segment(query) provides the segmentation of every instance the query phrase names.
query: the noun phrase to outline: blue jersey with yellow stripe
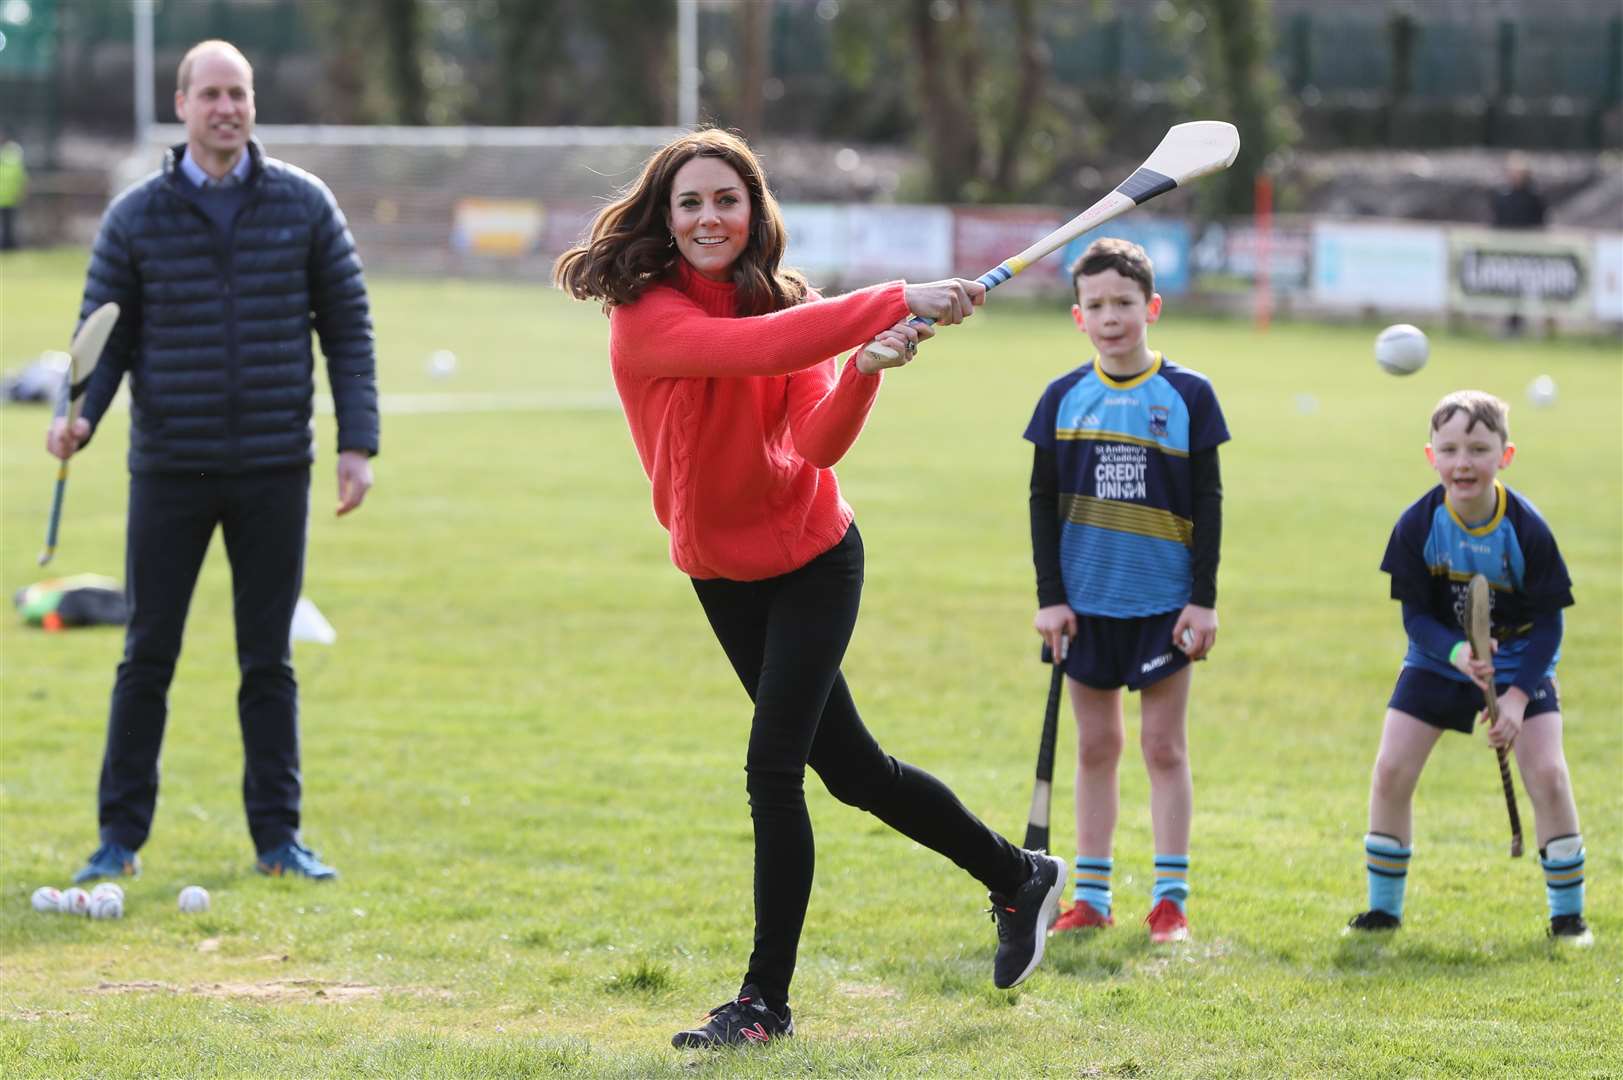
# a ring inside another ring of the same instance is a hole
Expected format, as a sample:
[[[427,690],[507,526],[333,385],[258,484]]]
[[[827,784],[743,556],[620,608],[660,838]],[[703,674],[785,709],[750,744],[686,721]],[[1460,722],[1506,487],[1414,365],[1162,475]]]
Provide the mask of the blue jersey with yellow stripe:
[[[1476,573],[1484,574],[1490,585],[1492,635],[1500,644],[1493,659],[1497,684],[1516,680],[1534,620],[1543,615],[1556,614],[1574,603],[1569,574],[1549,526],[1530,502],[1495,480],[1496,510],[1488,520],[1472,525],[1462,520],[1447,502],[1443,486],[1438,485],[1404,511],[1393,530],[1380,568],[1391,576],[1391,597],[1423,610],[1446,627],[1463,629],[1469,581]],[[1410,639],[1404,662],[1457,681],[1469,681],[1454,665]],[[1553,676],[1560,650],[1543,676]]]
[[[1118,618],[1142,617],[1179,609],[1189,601],[1191,585],[1190,547],[1193,535],[1190,454],[1213,449],[1230,438],[1211,383],[1201,374],[1178,366],[1157,353],[1148,370],[1122,381],[1098,369],[1097,359],[1053,381],[1043,392],[1024,437],[1056,455],[1059,479],[1060,561],[1068,604],[1079,613]]]

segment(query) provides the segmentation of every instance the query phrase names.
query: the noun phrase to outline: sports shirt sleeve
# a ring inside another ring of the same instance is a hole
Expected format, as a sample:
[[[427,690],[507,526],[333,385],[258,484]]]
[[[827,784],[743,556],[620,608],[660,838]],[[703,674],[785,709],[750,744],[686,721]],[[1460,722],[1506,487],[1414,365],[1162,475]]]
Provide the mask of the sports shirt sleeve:
[[[1192,455],[1217,447],[1231,438],[1225,419],[1215,393],[1210,383],[1202,377],[1191,389],[1189,399],[1190,425],[1188,450]]]
[[[1058,468],[1057,457],[1053,450],[1038,445],[1034,450],[1029,499],[1029,518],[1039,607],[1049,607],[1067,602],[1060,561],[1060,524],[1058,518]]]
[[[1563,618],[1559,612],[1545,614],[1538,617],[1528,635],[1517,676],[1513,684],[1531,697],[1545,676],[1555,658],[1563,636]]]
[[[140,338],[142,282],[125,231],[134,203],[128,194],[108,208],[93,244],[80,313],[80,323],[104,303],[115,302],[120,305],[120,314],[97,365],[84,387],[74,389],[83,394],[81,414],[91,426],[92,437],[102,417],[114,398]]]
[[[698,303],[673,288],[655,286],[633,303],[616,306],[610,316],[610,352],[625,373],[637,377],[717,377],[788,374],[803,370],[860,345],[907,316],[904,284],[899,281],[855,291],[837,298],[804,303],[759,316],[723,317],[709,315]]]
[[[1423,509],[1428,503],[1424,500],[1405,511],[1393,529],[1380,568],[1390,576],[1390,594],[1391,598],[1427,611],[1431,609],[1430,573],[1424,557],[1424,548],[1427,517]]]
[[[1059,404],[1064,395],[1064,388],[1057,382],[1049,385],[1039,400],[1023,437],[1038,447],[1053,451],[1057,444],[1056,433],[1056,423]]]
[[[1554,613],[1575,603],[1569,573],[1551,530],[1536,513],[1517,514],[1516,529],[1524,560],[1524,574],[1520,588],[1530,613],[1538,616]]]
[[[1466,638],[1460,627],[1449,628],[1423,607],[1405,601],[1401,608],[1404,628],[1409,639],[1434,656],[1447,657],[1458,643]]]
[[[337,426],[337,444],[339,451],[358,451],[374,457],[379,451],[380,428],[373,324],[361,261],[345,217],[328,187],[312,177],[312,200],[316,216],[308,263],[312,324],[326,361]]]
[[[861,432],[875,400],[881,383],[880,374],[864,375],[857,367],[853,355],[838,376],[834,376],[834,360],[828,360],[790,376],[788,382],[788,416],[791,436],[796,450],[806,461],[820,468],[831,468],[845,455]]]
[[[1200,607],[1216,608],[1216,580],[1220,554],[1222,526],[1222,487],[1217,447],[1213,445],[1205,449],[1194,451],[1190,456],[1192,500],[1191,593],[1189,602]],[[1222,437],[1227,438],[1226,428]]]

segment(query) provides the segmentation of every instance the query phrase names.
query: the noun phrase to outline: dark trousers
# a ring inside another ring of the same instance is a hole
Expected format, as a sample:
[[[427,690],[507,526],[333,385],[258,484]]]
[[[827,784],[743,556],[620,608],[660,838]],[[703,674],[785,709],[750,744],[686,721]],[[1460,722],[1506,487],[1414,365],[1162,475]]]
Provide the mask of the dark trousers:
[[[0,250],[15,250],[18,246],[15,223],[17,215],[15,207],[0,207]]]
[[[755,984],[769,1002],[786,1002],[813,878],[814,842],[804,795],[805,766],[810,765],[836,799],[871,813],[911,839],[949,858],[993,891],[1012,894],[1031,872],[1026,855],[973,816],[941,781],[886,754],[863,725],[839,668],[857,618],[865,555],[854,523],[838,546],[796,571],[763,581],[694,580],[694,586],[712,627],[755,705],[745,764],[755,843],[755,941],[746,982]]]
[[[243,792],[249,828],[257,851],[263,852],[298,836],[301,791],[297,694],[289,637],[293,613],[301,589],[308,512],[309,468],[304,467],[233,475],[132,474],[127,525],[126,586],[129,608],[124,657],[117,671],[99,787],[100,839],[139,850],[150,832],[158,790],[160,750],[167,717],[167,694],[181,649],[185,621],[198,574],[216,526],[221,527],[232,572],[236,643],[240,675],[238,713],[245,754]]]

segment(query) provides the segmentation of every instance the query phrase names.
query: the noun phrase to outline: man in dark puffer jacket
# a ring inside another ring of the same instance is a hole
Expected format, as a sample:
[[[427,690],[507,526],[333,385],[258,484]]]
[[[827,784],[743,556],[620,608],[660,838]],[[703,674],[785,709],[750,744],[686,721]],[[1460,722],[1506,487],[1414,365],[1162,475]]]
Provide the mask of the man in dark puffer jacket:
[[[190,50],[180,64],[175,101],[188,141],[167,154],[163,169],[117,196],[103,218],[90,261],[80,318],[109,300],[120,304],[121,318],[84,392],[83,416],[70,428],[57,419],[47,435],[47,449],[64,460],[87,443],[127,373],[131,397],[126,573],[130,610],[123,661],[118,666],[99,786],[100,846],[74,880],[138,873],[137,852],[149,835],[155,805],[167,702],[191,595],[214,529],[220,526],[232,570],[237,653],[241,675],[238,703],[245,752],[244,799],[260,872],[328,879],[337,874],[301,841],[297,687],[291,662],[290,627],[302,584],[311,464],[314,460],[312,327],[325,357],[337,415],[339,515],[358,507],[370,486],[379,433],[372,325],[360,261],[346,223],[330,191],[314,176],[265,155],[251,135],[255,115],[251,65],[226,41],[205,41]]]

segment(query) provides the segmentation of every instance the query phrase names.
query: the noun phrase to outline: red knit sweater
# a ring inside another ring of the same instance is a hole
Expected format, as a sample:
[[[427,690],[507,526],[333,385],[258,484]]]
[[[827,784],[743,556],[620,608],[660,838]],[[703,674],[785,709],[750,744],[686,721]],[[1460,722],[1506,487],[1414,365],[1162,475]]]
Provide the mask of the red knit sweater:
[[[692,577],[759,580],[798,569],[839,542],[854,516],[841,495],[832,468],[858,436],[878,391],[880,376],[864,376],[851,361],[837,376],[834,355],[860,345],[907,316],[903,283],[894,282],[752,318],[735,316],[735,286],[705,279],[679,260],[677,272],[633,302],[611,309],[610,352],[614,380],[643,466],[651,481],[655,516],[670,533],[672,562]]]

